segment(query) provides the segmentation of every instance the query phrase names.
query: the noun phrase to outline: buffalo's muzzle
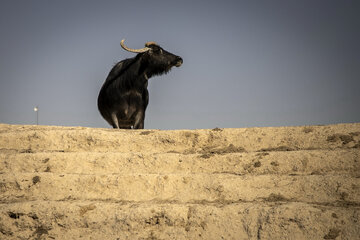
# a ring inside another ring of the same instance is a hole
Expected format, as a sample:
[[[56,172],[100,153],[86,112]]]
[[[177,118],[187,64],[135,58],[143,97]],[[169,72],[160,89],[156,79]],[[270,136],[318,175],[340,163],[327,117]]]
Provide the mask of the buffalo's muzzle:
[[[176,67],[180,67],[182,64],[183,63],[183,59],[181,57],[177,57],[175,65]]]

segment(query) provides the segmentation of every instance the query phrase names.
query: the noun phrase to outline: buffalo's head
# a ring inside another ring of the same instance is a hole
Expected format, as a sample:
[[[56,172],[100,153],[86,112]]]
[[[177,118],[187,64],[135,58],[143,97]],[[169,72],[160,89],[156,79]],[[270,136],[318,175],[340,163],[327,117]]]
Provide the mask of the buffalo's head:
[[[138,57],[140,57],[142,61],[146,66],[146,71],[151,75],[157,75],[161,74],[166,73],[174,66],[179,67],[181,66],[183,62],[182,58],[167,51],[160,47],[157,43],[153,42],[149,42],[145,43],[145,47],[140,49],[132,49],[124,45],[124,40],[125,42],[124,38],[120,43],[123,49],[127,51],[142,54]]]

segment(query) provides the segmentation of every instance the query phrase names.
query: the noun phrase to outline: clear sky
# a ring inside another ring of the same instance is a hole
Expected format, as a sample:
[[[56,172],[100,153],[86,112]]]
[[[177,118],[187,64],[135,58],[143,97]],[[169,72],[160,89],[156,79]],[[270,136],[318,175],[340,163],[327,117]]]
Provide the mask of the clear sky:
[[[155,41],[165,49],[183,58],[184,62],[182,66],[161,77],[155,77],[149,80],[150,101],[146,113],[145,128],[164,129],[284,126],[360,122],[360,0],[290,0],[206,1],[184,0],[178,1],[101,0],[96,1],[66,0],[51,1],[45,0],[0,0],[0,123],[23,124],[36,124],[35,106],[39,105],[39,124],[50,125],[97,127],[110,127],[100,115],[97,109],[97,95],[109,71],[116,62],[136,55],[121,49],[119,43],[124,37],[129,47],[140,48],[148,41]]]

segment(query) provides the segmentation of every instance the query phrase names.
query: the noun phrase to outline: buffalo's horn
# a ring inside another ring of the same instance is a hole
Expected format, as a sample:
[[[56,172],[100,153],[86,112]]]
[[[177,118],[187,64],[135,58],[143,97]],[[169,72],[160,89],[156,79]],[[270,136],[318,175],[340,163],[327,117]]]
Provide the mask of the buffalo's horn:
[[[151,48],[146,47],[141,49],[133,49],[127,47],[127,45],[126,47],[124,43],[125,39],[122,39],[120,43],[121,47],[125,50],[131,52],[137,53],[141,53],[149,51]]]
[[[145,45],[145,47],[151,47],[149,46],[154,45],[158,46],[159,45],[155,42],[151,41],[150,42],[146,42]]]

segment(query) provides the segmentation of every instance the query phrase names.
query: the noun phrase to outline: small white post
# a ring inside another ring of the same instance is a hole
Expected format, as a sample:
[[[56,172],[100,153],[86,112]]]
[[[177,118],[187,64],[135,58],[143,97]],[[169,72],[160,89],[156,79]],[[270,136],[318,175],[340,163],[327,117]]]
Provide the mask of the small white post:
[[[38,121],[39,109],[37,105],[35,108],[34,106],[34,112],[36,112],[36,123],[38,126]]]

